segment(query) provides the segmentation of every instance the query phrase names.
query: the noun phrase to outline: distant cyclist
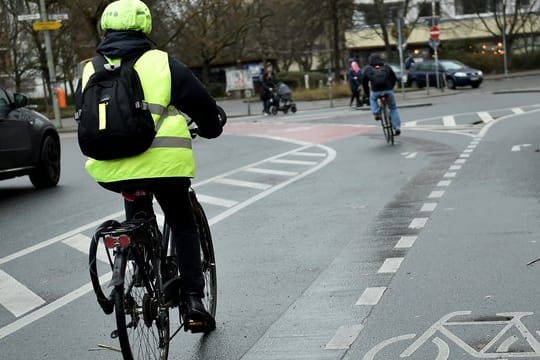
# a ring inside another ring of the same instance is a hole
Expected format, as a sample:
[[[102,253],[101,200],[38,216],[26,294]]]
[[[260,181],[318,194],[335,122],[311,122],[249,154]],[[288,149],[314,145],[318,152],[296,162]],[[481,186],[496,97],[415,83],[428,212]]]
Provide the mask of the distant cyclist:
[[[380,110],[381,111],[376,99],[381,95],[386,95],[388,107],[389,107],[392,125],[395,131],[395,137],[401,134],[401,123],[393,90],[397,81],[397,77],[391,67],[385,63],[384,59],[379,54],[372,54],[369,58],[369,65],[364,68],[363,77],[364,94],[370,94],[369,98],[371,111],[375,117],[375,120],[381,120]]]

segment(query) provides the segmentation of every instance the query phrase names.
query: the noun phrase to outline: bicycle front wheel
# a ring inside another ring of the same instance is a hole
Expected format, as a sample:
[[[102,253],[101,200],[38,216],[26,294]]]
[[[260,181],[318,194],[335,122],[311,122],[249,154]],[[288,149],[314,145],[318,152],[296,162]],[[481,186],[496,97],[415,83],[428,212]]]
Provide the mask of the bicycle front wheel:
[[[169,311],[167,307],[162,305],[158,297],[157,275],[151,276],[151,268],[144,271],[126,254],[117,254],[115,261],[120,261],[117,267],[122,272],[123,283],[115,286],[114,295],[118,338],[124,359],[129,360],[147,359],[164,360],[168,359],[170,331]]]
[[[207,311],[215,318],[217,305],[217,274],[214,250],[209,224],[203,208],[196,198],[195,194],[193,191],[192,202],[196,220],[200,237],[201,251],[201,260],[204,279],[205,279],[204,298],[202,299]]]

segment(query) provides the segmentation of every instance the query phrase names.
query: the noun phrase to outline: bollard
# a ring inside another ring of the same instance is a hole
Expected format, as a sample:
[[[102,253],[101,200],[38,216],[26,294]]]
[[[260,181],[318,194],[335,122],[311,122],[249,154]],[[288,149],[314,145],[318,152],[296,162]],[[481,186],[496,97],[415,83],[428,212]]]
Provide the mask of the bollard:
[[[66,92],[60,87],[55,88],[55,89],[57,100],[58,105],[60,109],[63,109],[67,107]]]

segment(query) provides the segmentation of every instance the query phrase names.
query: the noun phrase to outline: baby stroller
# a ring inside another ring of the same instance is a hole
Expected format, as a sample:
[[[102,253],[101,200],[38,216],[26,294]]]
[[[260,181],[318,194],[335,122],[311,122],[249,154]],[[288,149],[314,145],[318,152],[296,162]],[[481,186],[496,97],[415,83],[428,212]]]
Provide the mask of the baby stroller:
[[[290,88],[286,84],[282,82],[278,82],[275,89],[272,91],[270,99],[270,114],[276,115],[280,111],[287,114],[289,110],[294,113],[297,111],[296,105],[292,99],[292,92]]]

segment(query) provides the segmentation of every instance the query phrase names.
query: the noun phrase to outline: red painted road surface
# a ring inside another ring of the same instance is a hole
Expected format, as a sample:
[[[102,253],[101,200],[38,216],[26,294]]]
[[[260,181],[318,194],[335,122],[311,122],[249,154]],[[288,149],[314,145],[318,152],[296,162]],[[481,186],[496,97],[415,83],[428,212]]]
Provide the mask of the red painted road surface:
[[[321,144],[353,136],[365,134],[379,128],[374,125],[367,126],[363,125],[339,124],[306,124],[277,122],[267,123],[245,122],[236,122],[227,124],[224,129],[224,133],[234,135],[242,135],[283,138],[289,140],[300,141],[315,144]]]

